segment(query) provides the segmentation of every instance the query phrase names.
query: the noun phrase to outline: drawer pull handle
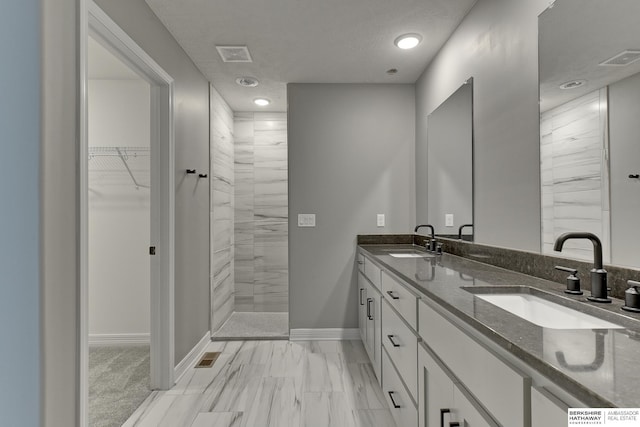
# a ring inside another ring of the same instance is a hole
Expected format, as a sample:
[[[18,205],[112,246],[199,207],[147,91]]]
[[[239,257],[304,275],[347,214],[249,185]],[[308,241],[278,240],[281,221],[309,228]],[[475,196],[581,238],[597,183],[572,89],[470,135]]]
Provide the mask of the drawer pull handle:
[[[450,422],[449,425],[449,427],[460,427],[460,423],[458,422]]]
[[[360,297],[359,299],[360,305],[364,305],[363,296],[363,294],[364,288],[360,288]]]
[[[387,293],[393,300],[397,300],[400,299],[398,296],[394,295],[393,291],[387,291]]]
[[[367,298],[367,316],[369,320],[373,320],[373,318],[371,312],[371,302],[373,302],[373,298]]]
[[[397,409],[401,408],[401,406],[396,403],[393,396],[394,392],[393,391],[389,391],[388,394],[392,403],[394,408]]]
[[[451,411],[450,409],[446,408],[441,408],[440,411],[440,427],[445,427],[444,424],[444,417],[445,413],[450,413]]]
[[[388,338],[391,343],[392,343],[393,347],[400,347],[400,345],[395,342],[393,338],[395,336],[393,335],[387,335]]]

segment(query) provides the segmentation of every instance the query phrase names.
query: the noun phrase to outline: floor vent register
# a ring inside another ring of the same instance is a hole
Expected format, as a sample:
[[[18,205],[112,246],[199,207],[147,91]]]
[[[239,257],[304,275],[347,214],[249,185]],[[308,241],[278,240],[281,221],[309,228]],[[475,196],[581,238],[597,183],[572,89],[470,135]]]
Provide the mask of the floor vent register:
[[[217,360],[221,353],[219,352],[206,352],[202,357],[195,367],[196,368],[208,368],[212,367],[216,360]]]

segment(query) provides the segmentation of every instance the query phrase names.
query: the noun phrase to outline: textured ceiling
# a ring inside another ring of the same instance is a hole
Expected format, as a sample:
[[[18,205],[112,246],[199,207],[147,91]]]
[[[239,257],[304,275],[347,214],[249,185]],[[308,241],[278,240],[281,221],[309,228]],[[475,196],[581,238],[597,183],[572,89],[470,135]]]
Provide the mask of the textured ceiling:
[[[146,0],[148,4],[207,78],[212,82],[234,111],[261,111],[251,101],[256,97],[269,97],[273,102],[266,111],[286,111],[286,83],[414,83],[472,6],[476,0],[186,0]],[[215,45],[248,45],[254,63],[223,63],[215,50]],[[423,41],[417,48],[405,52],[392,45],[396,37],[409,31],[423,35]],[[259,79],[260,85],[255,88],[244,88],[234,84],[238,76],[252,76]],[[396,67],[399,72],[391,77],[385,72]]]
[[[607,67],[597,65],[626,49],[640,50],[640,25],[638,25],[640,14],[640,0],[617,0],[613,1],[591,0],[556,0],[552,7],[546,10],[539,18],[539,63],[541,112],[549,109],[626,77],[640,72],[640,60],[625,67]],[[559,85],[565,82],[579,79],[587,80],[587,84],[579,88],[568,90],[559,90]]]

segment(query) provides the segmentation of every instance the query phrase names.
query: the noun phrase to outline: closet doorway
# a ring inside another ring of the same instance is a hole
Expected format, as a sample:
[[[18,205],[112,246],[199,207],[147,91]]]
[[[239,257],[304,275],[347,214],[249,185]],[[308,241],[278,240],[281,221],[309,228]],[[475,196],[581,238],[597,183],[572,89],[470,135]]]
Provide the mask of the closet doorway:
[[[172,388],[175,373],[173,317],[174,255],[174,193],[173,80],[91,0],[81,0],[82,31],[80,49],[80,186],[80,260],[81,270],[80,299],[81,327],[79,332],[80,414],[81,425],[98,426],[121,425],[152,391]]]
[[[150,393],[150,295],[151,269],[148,249],[151,245],[150,166],[150,85],[135,72],[94,39],[89,36],[88,51],[88,162],[89,186],[88,202],[89,346],[89,427],[122,425]]]

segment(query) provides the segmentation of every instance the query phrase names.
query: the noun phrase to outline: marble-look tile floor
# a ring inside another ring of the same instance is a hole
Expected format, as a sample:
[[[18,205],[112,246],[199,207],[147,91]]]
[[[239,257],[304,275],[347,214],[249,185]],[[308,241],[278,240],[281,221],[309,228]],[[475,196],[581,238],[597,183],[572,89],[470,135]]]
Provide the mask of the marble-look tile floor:
[[[273,340],[281,339],[288,340],[289,334],[288,313],[248,312],[234,312],[219,330],[213,334],[213,341],[244,340],[254,340],[258,339]]]
[[[216,351],[222,353],[212,368],[190,369],[171,390],[153,393],[138,409],[123,426],[128,427],[156,427],[160,426],[183,427],[396,427],[361,341],[324,341],[302,342],[278,341],[232,341],[210,343],[206,351]]]

